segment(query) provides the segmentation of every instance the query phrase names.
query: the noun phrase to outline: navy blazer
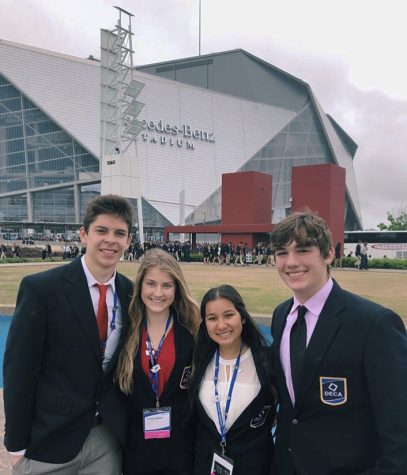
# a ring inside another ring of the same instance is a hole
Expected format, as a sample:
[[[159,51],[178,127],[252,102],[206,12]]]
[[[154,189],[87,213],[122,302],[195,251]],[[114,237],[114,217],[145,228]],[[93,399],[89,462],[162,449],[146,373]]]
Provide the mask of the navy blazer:
[[[185,409],[188,397],[188,389],[193,348],[193,336],[185,326],[175,316],[174,321],[175,364],[168,381],[160,398],[160,407],[171,406],[171,436],[167,439],[144,439],[143,420],[143,409],[155,407],[156,399],[149,377],[145,373],[141,364],[140,347],[135,358],[133,391],[128,399],[128,418],[129,422],[127,447],[124,455],[123,474],[128,475],[147,471],[170,470],[177,471],[190,470],[192,466],[195,425],[191,419],[186,420]]]
[[[271,434],[271,428],[275,413],[275,399],[272,393],[270,367],[271,367],[270,348],[268,347],[252,353],[261,388],[259,393],[227,431],[226,438],[227,442],[226,455],[234,461],[233,475],[269,475],[270,461],[273,449],[273,442]],[[198,422],[195,448],[194,475],[209,475],[214,452],[220,452],[220,435],[213,420],[208,416],[199,399],[198,393],[203,374],[197,376],[194,398]]]
[[[407,475],[407,342],[406,331],[402,321],[394,312],[342,289],[334,282],[333,288],[323,308],[307,348],[300,384],[300,389],[294,408],[289,396],[280,359],[280,343],[287,316],[292,306],[292,298],[276,308],[272,322],[274,371],[280,406],[277,423],[274,463],[278,475],[390,475]]]
[[[86,278],[81,261],[77,258],[69,264],[26,277],[22,280],[18,294],[16,307],[8,335],[4,360],[4,400],[6,421],[5,434],[5,445],[8,451],[16,451],[26,448],[26,457],[49,463],[65,463],[74,458],[79,452],[91,429],[96,411],[100,413],[103,419],[120,441],[124,443],[126,432],[125,399],[113,382],[113,376],[128,321],[127,311],[132,291],[132,281],[117,273],[115,282],[122,311],[123,329],[119,345],[104,374],[102,368],[97,324]]]

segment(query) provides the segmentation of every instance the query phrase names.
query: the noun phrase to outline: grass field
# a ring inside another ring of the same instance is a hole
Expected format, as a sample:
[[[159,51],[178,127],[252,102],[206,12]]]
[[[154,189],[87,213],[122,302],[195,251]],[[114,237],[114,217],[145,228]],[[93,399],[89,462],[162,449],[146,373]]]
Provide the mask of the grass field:
[[[271,316],[276,305],[290,296],[290,291],[281,281],[275,269],[262,266],[241,267],[181,263],[182,268],[193,295],[199,302],[204,293],[211,287],[224,283],[234,285],[241,293],[251,313]],[[399,314],[407,326],[407,272],[399,271],[373,270],[362,272],[356,269],[348,269],[338,270],[332,269],[332,275],[342,287],[392,309]],[[49,265],[39,266],[31,266],[27,264],[15,266],[0,266],[0,305],[14,305],[16,298],[19,283],[23,276],[41,271],[49,268]],[[119,262],[119,270],[133,280],[139,264],[131,262]]]

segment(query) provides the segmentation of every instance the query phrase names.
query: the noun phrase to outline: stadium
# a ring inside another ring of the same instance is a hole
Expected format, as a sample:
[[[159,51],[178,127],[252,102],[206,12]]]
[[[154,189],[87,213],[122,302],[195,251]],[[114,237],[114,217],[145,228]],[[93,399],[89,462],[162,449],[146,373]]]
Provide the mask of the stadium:
[[[333,118],[324,112],[310,85],[244,50],[228,51],[134,67],[133,78],[141,87],[137,97],[144,105],[138,117],[141,128],[135,144],[134,159],[138,165],[144,234],[147,239],[161,239],[166,225],[221,223],[221,190],[222,174],[244,171],[255,171],[272,175],[272,224],[279,221],[291,211],[291,169],[295,166],[333,163],[346,169],[346,195],[344,223],[346,230],[363,229],[353,163],[358,146]],[[102,142],[101,62],[92,57],[84,59],[0,39],[0,231],[21,234],[34,233],[51,236],[57,233],[73,234],[80,225],[87,201],[102,191]]]

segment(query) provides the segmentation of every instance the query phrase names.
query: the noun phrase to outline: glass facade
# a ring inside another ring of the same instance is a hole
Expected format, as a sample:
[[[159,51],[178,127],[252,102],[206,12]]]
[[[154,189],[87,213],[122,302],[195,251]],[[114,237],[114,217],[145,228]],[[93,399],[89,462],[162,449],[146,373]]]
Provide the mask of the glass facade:
[[[26,192],[32,189],[32,220],[48,222],[75,222],[74,190],[72,184],[92,177],[97,178],[99,174],[99,160],[85,149],[66,132],[37,107],[4,77],[0,74],[0,193],[15,193],[15,196],[0,198],[0,221],[14,220],[14,221],[30,219]],[[58,186],[54,190],[40,190],[50,186]],[[66,183],[67,187],[62,186]]]
[[[272,140],[267,144],[238,171],[256,171],[273,175],[272,203],[273,207],[273,217],[272,222],[278,222],[289,214],[291,207],[290,201],[291,193],[291,171],[294,166],[312,165],[328,163],[335,163],[330,151],[319,121],[311,104],[308,104],[300,114],[293,120]]]
[[[0,198],[0,221],[28,221],[27,195],[25,194],[21,195]]]
[[[88,184],[81,184],[81,180],[86,180],[90,177],[100,178],[99,160],[85,149],[25,96],[4,77],[0,73],[0,193],[13,193],[13,196],[0,197],[0,221],[25,221],[52,223],[75,223],[75,193],[74,186],[78,185],[78,207],[81,222],[88,202],[100,193],[101,187],[100,183]],[[154,234],[156,229],[162,229],[172,223],[144,199],[142,203],[144,227],[149,234]],[[134,210],[134,222],[137,223],[137,200],[131,200]],[[28,193],[31,197],[32,214],[30,218]]]
[[[242,166],[238,171],[256,171],[273,175],[272,201],[273,209],[273,223],[278,222],[289,214],[290,210],[291,184],[291,170],[293,166],[310,165],[329,163],[334,163],[333,159],[318,119],[311,104],[308,104],[286,127]],[[220,219],[221,211],[221,187],[213,194],[190,215],[186,219],[187,224],[203,223],[202,217],[205,216],[206,223],[216,222]]]
[[[33,220],[36,221],[56,223],[75,223],[75,211],[74,190],[73,186],[68,188],[47,190],[33,193]]]

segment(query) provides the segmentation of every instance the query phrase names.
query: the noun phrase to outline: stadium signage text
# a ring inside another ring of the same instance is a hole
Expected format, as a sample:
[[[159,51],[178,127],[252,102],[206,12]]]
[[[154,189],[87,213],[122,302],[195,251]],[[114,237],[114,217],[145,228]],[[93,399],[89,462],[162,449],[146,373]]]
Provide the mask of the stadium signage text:
[[[162,119],[157,122],[142,119],[142,127],[144,130],[141,134],[142,139],[146,142],[148,141],[154,143],[167,144],[171,146],[175,146],[180,148],[184,147],[188,149],[194,149],[195,145],[194,140],[199,140],[203,142],[215,143],[215,136],[214,132],[210,132],[198,129],[193,129],[191,125],[188,124],[176,125],[165,123]]]

